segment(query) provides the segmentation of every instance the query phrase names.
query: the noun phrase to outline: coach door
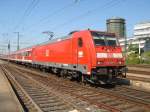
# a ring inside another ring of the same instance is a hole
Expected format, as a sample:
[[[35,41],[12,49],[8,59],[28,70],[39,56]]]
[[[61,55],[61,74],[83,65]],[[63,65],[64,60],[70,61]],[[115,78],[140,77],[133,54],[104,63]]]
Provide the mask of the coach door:
[[[32,51],[32,59],[34,65],[35,63],[37,54],[35,48],[33,48]]]

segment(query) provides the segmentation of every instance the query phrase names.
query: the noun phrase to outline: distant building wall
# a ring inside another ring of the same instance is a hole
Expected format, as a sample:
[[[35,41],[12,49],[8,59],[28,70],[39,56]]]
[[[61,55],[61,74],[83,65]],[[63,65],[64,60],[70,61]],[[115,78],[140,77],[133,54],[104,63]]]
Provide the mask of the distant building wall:
[[[141,40],[133,38],[128,38],[127,41],[127,49],[129,45],[137,45],[141,47],[139,48],[144,48],[145,42],[146,40],[139,39]],[[120,39],[119,40],[120,46],[123,48],[125,45],[125,40],[126,39],[122,38]]]
[[[142,23],[136,24],[134,27],[134,38],[145,38],[150,37],[150,22],[144,22]]]
[[[139,23],[134,26],[134,34],[132,38],[127,38],[127,43],[126,41],[127,45],[127,47],[128,49],[128,45],[132,44],[133,45],[138,45],[140,49],[144,49],[144,51],[149,50],[150,48],[149,49],[150,45],[149,46],[150,42],[148,42],[146,41],[150,39],[150,22],[141,22],[143,23]],[[119,42],[122,47],[123,49],[125,45],[125,38],[121,38],[120,37]],[[139,53],[140,55],[140,50]]]
[[[107,20],[107,32],[114,33],[115,33],[118,38],[124,38],[126,35],[126,30],[125,19],[116,17],[115,18],[111,18]]]
[[[150,39],[146,40],[144,47],[144,51],[150,51]]]

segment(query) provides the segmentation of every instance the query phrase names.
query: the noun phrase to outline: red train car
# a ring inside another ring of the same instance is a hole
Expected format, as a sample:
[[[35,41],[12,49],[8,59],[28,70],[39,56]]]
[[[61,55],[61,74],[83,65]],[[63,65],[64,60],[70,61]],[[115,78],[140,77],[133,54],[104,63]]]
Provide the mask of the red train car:
[[[62,76],[66,77],[70,77],[79,79],[83,81],[89,81],[95,83],[111,83],[115,81],[117,77],[121,76],[125,76],[124,70],[125,68],[125,62],[124,57],[123,57],[121,48],[118,43],[117,39],[114,34],[105,32],[95,31],[89,30],[86,30],[82,31],[78,31],[71,34],[63,38],[58,39],[54,39],[52,40],[30,48],[28,58],[23,55],[20,56],[22,56],[20,61],[22,62],[26,60],[30,60],[30,64],[31,64],[38,67],[51,69],[52,71],[61,75]],[[27,52],[27,48],[23,50],[17,51],[16,56],[19,53]],[[19,56],[18,59],[19,61]]]
[[[8,55],[7,54],[7,59],[11,60],[9,61],[14,61],[18,63],[25,64],[31,63],[30,64],[32,63],[32,48],[25,48],[11,53]]]

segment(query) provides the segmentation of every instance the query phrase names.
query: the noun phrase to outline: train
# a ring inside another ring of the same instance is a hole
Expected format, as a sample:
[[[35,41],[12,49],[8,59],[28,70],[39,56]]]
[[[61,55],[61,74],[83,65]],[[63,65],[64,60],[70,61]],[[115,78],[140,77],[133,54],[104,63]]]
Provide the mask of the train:
[[[80,80],[82,82],[87,82],[99,84],[111,84],[116,83],[116,79],[119,77],[126,77],[126,71],[125,58],[123,55],[121,46],[120,46],[117,38],[114,33],[110,33],[106,32],[98,31],[88,29],[86,30],[70,32],[67,36],[59,38],[56,38],[40,44],[30,47],[18,50],[7,55],[3,56],[3,59],[6,59],[12,62],[13,62],[42,69],[47,69],[58,75],[62,77],[68,77],[74,79]]]

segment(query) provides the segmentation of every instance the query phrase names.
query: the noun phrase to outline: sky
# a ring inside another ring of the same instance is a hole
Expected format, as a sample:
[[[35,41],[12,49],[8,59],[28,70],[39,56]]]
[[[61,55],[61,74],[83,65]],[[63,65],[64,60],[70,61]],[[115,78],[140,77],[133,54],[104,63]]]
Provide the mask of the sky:
[[[7,45],[10,40],[11,50],[16,50],[17,36],[16,32],[20,33],[20,48],[26,47],[43,42],[48,40],[48,35],[42,33],[42,32],[49,31],[54,32],[54,37],[60,37],[66,35],[70,32],[74,30],[82,30],[90,28],[95,30],[106,31],[106,20],[112,17],[120,17],[125,19],[126,21],[127,36],[132,38],[133,33],[133,29],[134,25],[140,22],[150,21],[150,0],[0,0],[0,52],[4,52],[4,49],[7,49]]]

